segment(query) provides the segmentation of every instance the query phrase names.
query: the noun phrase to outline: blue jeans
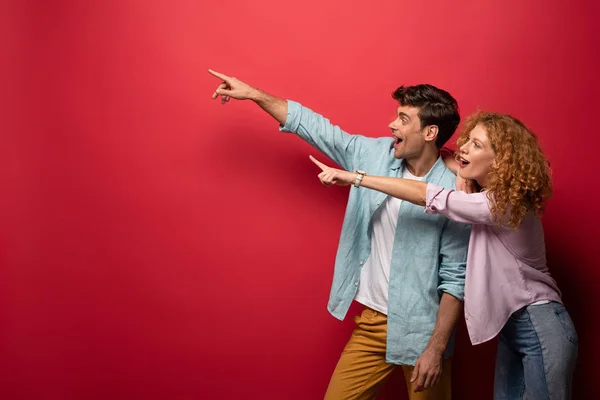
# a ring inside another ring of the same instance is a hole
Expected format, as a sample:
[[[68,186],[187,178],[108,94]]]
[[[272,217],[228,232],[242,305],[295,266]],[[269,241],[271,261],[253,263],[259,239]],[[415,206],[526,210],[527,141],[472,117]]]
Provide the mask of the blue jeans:
[[[545,304],[527,306],[512,314],[499,334],[494,386],[494,400],[570,400],[572,376],[578,352],[578,337],[568,312],[562,304],[555,302]]]

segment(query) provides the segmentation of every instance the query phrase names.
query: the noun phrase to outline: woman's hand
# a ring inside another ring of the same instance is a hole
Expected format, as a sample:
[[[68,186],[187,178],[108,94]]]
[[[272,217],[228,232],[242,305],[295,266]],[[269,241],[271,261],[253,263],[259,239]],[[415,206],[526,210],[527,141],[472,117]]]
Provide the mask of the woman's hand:
[[[342,170],[334,168],[329,167],[317,160],[313,156],[309,156],[310,160],[320,168],[322,172],[318,176],[322,184],[326,186],[330,186],[334,184],[341,186],[346,186],[355,182],[357,174]]]

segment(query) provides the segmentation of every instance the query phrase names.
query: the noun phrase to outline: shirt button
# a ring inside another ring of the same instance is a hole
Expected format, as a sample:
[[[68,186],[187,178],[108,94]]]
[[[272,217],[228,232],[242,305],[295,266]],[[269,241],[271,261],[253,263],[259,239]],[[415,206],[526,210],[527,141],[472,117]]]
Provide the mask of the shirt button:
[[[378,205],[380,205],[380,202],[375,203]]]
[[[358,286],[358,282],[355,282],[355,286]]]
[[[363,261],[360,261],[360,265],[363,265]]]

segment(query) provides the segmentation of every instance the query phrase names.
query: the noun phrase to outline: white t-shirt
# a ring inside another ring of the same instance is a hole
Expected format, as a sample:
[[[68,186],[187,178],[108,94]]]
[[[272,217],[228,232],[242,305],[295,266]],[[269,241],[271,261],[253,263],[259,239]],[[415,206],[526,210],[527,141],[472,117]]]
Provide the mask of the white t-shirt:
[[[355,297],[355,300],[368,307],[387,315],[388,301],[389,277],[394,240],[399,211],[402,200],[389,196],[376,211],[373,216],[373,227],[371,239],[371,254],[363,266],[361,272],[359,288]],[[422,181],[423,177],[418,177],[411,174],[405,166],[402,174],[402,178]]]

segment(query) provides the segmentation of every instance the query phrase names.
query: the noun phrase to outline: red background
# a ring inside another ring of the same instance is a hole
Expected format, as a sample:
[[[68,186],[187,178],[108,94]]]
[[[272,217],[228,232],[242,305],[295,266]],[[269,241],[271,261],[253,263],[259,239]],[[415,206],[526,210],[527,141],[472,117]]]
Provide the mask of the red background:
[[[319,399],[323,395],[334,365],[353,327],[352,318],[339,322],[325,311],[347,191],[320,186],[316,170],[306,157],[315,151],[295,137],[277,132],[277,123],[250,102],[221,105],[209,98],[219,81],[207,74],[207,67],[231,74],[277,95],[300,101],[350,131],[372,136],[385,136],[396,106],[389,93],[401,84],[431,83],[450,91],[460,102],[463,117],[479,108],[514,114],[538,133],[554,169],[555,195],[544,218],[550,264],[580,335],[580,358],[575,376],[574,399],[595,398],[600,323],[595,310],[599,288],[597,188],[598,108],[598,6],[591,1],[432,1],[428,2],[311,0],[288,2],[274,1],[22,1],[2,2],[0,31],[3,42],[0,171],[0,398],[7,399]],[[461,322],[453,380],[455,399],[491,399],[495,343],[472,347]],[[401,375],[396,374],[381,398],[405,399]]]

